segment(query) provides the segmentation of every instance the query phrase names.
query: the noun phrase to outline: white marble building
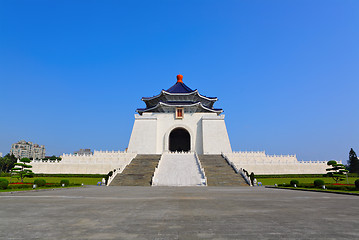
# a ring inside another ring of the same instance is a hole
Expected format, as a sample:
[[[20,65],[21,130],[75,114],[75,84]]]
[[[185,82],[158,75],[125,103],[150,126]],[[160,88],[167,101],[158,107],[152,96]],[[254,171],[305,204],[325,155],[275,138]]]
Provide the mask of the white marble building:
[[[170,88],[162,91],[156,96],[142,98],[147,108],[138,108],[127,152],[105,152],[95,151],[93,155],[79,156],[64,154],[61,162],[45,162],[40,161],[34,162],[33,167],[35,173],[107,173],[115,168],[123,169],[137,154],[164,154],[177,151],[192,152],[198,154],[221,154],[238,169],[242,168],[257,174],[286,174],[325,173],[326,162],[299,162],[295,155],[267,155],[263,152],[233,152],[231,146],[224,119],[223,110],[212,107],[217,100],[217,97],[207,97],[201,94],[196,90],[191,89],[183,83],[183,76],[178,74],[176,83]]]

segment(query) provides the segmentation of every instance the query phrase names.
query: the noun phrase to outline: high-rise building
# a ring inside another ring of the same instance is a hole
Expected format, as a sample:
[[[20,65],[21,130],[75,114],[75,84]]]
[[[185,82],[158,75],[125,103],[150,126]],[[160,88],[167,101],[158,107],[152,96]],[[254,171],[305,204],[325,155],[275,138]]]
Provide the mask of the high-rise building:
[[[22,158],[39,159],[43,159],[45,156],[45,146],[32,143],[33,142],[27,142],[24,140],[22,140],[18,142],[13,144],[12,145],[10,152],[10,154],[12,154],[17,158]]]
[[[80,149],[79,151],[75,151],[74,154],[75,155],[91,155],[94,153],[90,150],[92,149]]]

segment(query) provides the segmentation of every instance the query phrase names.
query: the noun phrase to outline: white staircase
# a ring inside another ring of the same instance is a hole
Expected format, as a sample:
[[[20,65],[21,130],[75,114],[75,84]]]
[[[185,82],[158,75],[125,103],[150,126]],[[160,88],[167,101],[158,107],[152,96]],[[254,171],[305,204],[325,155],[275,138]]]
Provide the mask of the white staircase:
[[[164,153],[161,158],[157,168],[156,169],[152,181],[152,186],[206,186],[206,178],[204,172],[197,155],[192,152],[187,153],[179,152],[181,153],[176,152],[174,153]]]

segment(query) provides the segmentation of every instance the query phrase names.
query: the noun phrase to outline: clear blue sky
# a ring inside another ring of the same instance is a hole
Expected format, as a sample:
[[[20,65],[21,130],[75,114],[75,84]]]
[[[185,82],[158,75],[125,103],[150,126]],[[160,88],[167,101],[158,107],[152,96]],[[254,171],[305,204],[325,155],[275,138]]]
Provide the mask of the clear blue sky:
[[[215,106],[224,109],[229,136],[234,150],[264,150],[271,154],[297,154],[298,160],[346,160],[351,146],[359,154],[359,1],[267,1],[192,1],[15,1],[0,0],[0,152],[8,153],[12,144],[22,139],[46,145],[47,155],[69,153],[82,148],[102,150],[123,150],[127,147],[134,120],[135,109],[144,106],[141,97],[155,95],[175,84],[177,74],[182,74],[187,85],[205,95],[220,98]]]

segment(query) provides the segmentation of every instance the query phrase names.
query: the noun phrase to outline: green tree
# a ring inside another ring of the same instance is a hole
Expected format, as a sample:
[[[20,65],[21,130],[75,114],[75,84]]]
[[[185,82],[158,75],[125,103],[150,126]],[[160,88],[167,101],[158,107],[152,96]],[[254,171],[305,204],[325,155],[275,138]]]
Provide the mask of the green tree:
[[[332,167],[327,169],[326,168],[327,174],[328,176],[333,178],[336,183],[338,183],[338,181],[340,181],[344,180],[346,175],[348,171],[349,170],[346,170],[344,165],[343,164],[339,164],[334,160],[330,160],[332,161],[328,161],[327,165]]]
[[[28,168],[32,168],[32,166],[27,163],[30,163],[30,159],[28,158],[23,158],[19,160],[19,163],[15,163],[15,167],[11,169],[12,176],[14,174],[16,178],[16,176],[21,178],[21,182],[23,182],[23,179],[26,177],[31,177],[35,174]]]
[[[0,159],[0,172],[9,172],[14,166],[14,165],[17,161],[16,157],[13,155],[8,154],[1,158]]]
[[[348,166],[349,172],[354,173],[359,173],[359,160],[356,154],[352,148],[351,149],[349,153],[349,157]]]

